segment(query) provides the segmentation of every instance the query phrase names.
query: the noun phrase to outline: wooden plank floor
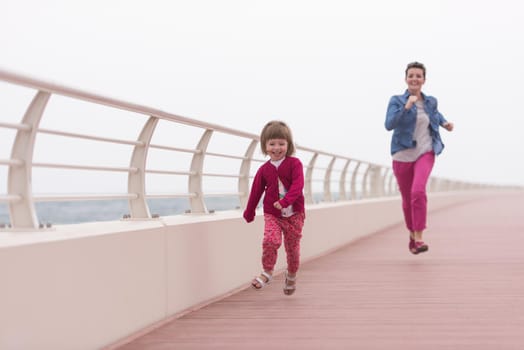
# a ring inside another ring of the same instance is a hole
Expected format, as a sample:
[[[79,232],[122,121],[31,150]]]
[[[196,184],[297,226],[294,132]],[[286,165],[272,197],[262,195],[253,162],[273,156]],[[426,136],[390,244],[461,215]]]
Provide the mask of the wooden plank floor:
[[[303,264],[299,273],[298,289],[293,297],[282,294],[282,275],[276,277],[272,284],[261,291],[247,289],[173,321],[119,348],[120,350],[153,349],[353,349],[361,350],[372,349],[436,349],[483,350],[524,349],[524,195],[501,195],[430,213],[425,238],[430,247],[429,252],[416,256],[409,254],[407,246],[408,236],[403,226],[397,226],[355,242],[331,254]]]

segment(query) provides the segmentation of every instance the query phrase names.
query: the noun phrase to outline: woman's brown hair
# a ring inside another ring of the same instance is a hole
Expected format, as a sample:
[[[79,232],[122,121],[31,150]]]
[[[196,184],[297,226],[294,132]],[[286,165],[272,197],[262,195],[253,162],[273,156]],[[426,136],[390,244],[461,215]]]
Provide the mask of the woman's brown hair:
[[[419,62],[415,61],[416,62],[412,62],[407,65],[405,72],[406,78],[407,76],[408,70],[412,68],[417,68],[422,69],[423,73],[424,80],[426,77],[426,70],[425,65]]]

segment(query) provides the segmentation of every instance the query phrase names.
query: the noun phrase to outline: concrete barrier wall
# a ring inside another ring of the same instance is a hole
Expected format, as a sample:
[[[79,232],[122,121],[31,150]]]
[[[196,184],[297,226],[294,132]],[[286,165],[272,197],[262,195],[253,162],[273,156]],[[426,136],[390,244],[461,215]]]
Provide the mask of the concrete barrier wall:
[[[260,265],[263,218],[258,214],[254,223],[246,224],[237,210],[201,216],[181,215],[149,221],[128,221],[62,226],[47,232],[0,232],[0,349],[48,349],[59,350],[113,348],[144,328],[151,327],[229,293],[247,286],[252,277],[260,272]],[[402,222],[400,198],[390,198],[314,205],[308,207],[302,247],[303,261],[325,254],[354,240]],[[488,195],[484,192],[464,192],[432,195],[430,199],[430,211]],[[283,270],[285,259],[282,250],[276,269]]]

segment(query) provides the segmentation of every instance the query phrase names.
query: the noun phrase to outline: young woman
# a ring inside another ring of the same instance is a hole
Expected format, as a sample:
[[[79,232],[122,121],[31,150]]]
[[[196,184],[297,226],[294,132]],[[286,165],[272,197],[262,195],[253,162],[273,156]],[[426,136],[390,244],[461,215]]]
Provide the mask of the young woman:
[[[438,110],[436,98],[423,94],[422,90],[426,77],[426,68],[422,63],[414,62],[408,64],[405,73],[405,81],[408,89],[401,95],[392,96],[389,101],[385,122],[385,126],[388,131],[394,130],[391,141],[391,152],[393,160],[393,169],[402,198],[402,207],[406,226],[410,232],[409,249],[414,255],[428,250],[428,245],[423,242],[423,232],[426,227],[427,206],[426,185],[434,164],[435,156],[441,153],[444,147],[440,136],[439,129],[440,125],[449,131],[453,130],[454,125],[446,120]]]

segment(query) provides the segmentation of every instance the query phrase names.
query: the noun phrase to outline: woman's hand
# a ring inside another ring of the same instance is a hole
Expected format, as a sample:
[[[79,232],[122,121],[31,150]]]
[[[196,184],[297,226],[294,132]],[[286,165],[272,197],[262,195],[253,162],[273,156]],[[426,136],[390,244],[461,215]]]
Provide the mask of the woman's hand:
[[[452,131],[454,127],[454,124],[450,122],[447,122],[441,125],[447,130],[450,131]]]
[[[419,98],[415,95],[410,95],[405,105],[405,109],[408,110],[409,110],[418,99]]]
[[[273,205],[274,207],[280,210],[282,210],[282,205],[278,202],[280,201],[276,201]]]

